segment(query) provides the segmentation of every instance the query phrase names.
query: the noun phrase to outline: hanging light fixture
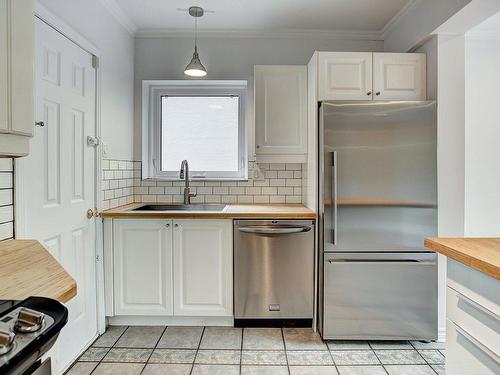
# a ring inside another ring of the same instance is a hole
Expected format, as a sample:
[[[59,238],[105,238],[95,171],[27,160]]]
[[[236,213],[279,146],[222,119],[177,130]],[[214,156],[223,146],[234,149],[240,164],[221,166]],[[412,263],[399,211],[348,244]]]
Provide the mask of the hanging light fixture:
[[[195,19],[195,41],[194,52],[192,58],[190,62],[186,67],[184,71],[185,74],[192,77],[201,77],[206,76],[207,72],[206,69],[201,62],[199,55],[197,51],[197,19],[202,16],[203,16],[204,12],[203,8],[195,6],[193,6],[188,9],[189,14]]]

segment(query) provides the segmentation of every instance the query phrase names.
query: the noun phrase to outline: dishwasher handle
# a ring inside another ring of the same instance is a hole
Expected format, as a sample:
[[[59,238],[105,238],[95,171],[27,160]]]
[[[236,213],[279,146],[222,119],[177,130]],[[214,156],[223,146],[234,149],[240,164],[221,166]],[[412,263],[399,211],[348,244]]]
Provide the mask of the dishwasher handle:
[[[238,230],[243,233],[260,234],[291,234],[307,232],[311,230],[311,226],[289,227],[283,227],[279,228],[275,227],[259,226],[261,227],[252,226],[254,227],[239,227]]]

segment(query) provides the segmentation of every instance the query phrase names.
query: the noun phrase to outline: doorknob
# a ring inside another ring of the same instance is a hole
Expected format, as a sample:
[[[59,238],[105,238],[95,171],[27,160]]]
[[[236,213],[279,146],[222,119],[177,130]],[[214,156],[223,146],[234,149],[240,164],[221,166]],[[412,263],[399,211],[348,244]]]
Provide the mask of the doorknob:
[[[95,218],[93,217],[98,217],[100,216],[99,212],[95,209],[88,209],[86,213],[87,218],[90,219]]]

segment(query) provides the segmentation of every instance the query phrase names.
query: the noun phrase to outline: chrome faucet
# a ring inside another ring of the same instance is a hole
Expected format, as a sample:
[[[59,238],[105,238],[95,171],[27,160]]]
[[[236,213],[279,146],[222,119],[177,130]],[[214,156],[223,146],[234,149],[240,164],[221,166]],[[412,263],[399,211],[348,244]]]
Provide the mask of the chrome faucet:
[[[192,193],[190,192],[189,181],[189,169],[188,162],[187,160],[183,160],[181,164],[180,175],[180,179],[184,179],[185,183],[184,192],[184,204],[188,204],[192,203],[190,201],[191,197],[196,197],[197,193]]]

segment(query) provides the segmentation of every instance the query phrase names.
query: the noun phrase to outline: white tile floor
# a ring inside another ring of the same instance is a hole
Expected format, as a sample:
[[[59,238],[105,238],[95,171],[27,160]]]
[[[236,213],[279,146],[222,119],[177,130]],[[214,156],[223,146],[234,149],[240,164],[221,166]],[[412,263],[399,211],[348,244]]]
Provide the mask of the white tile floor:
[[[436,343],[408,342],[322,341],[318,334],[309,329],[275,328],[187,327],[159,327],[109,327],[78,360],[67,373],[71,375],[157,375],[161,374],[176,375],[252,375],[257,374],[270,375],[444,375],[444,344]]]

